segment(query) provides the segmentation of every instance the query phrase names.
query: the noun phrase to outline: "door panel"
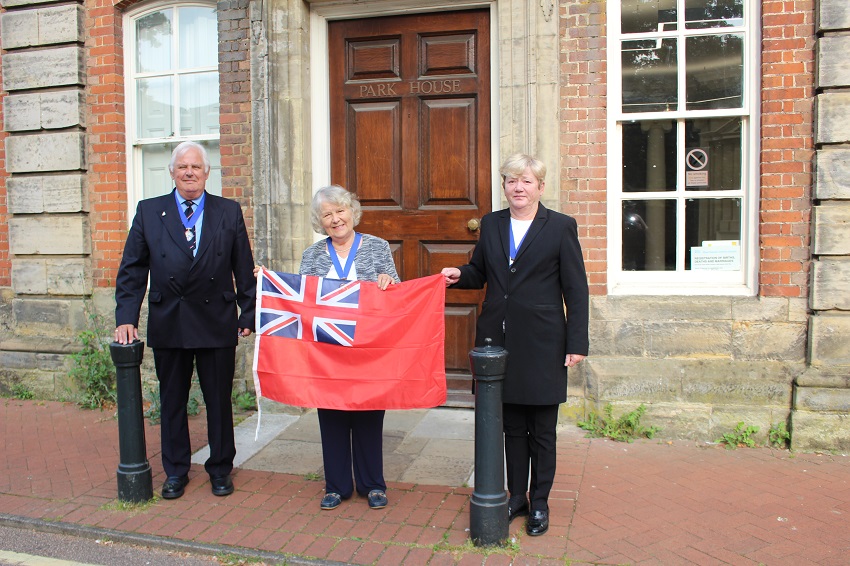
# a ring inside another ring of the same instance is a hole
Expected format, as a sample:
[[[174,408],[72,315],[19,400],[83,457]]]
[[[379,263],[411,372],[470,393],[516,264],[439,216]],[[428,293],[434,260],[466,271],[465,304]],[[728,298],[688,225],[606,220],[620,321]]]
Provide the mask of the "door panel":
[[[349,139],[348,155],[356,155],[356,161],[350,166],[349,183],[345,188],[359,186],[358,196],[362,204],[368,204],[375,206],[401,206],[401,188],[400,169],[394,166],[401,160],[401,122],[399,105],[394,102],[350,104],[348,124],[353,131]],[[358,179],[364,179],[364,183],[358,183]]]
[[[490,128],[489,10],[484,9],[329,22],[331,145],[331,181],[357,193],[365,211],[358,230],[390,240],[399,275],[405,280],[437,273],[444,267],[466,264],[478,237],[477,228],[467,224],[491,211]],[[450,405],[471,405],[468,353],[474,344],[475,325],[483,295],[481,291],[448,290],[446,304],[446,358]]]

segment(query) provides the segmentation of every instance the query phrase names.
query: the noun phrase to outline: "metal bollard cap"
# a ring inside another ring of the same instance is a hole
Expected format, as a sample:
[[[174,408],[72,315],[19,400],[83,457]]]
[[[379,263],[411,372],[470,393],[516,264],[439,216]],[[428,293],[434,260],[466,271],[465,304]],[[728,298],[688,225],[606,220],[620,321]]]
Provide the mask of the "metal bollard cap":
[[[508,353],[502,346],[492,346],[492,338],[485,338],[485,346],[478,346],[472,349],[469,354],[470,363],[474,378],[479,379],[494,376],[504,376],[506,368]]]
[[[144,342],[136,340],[128,344],[123,345],[113,341],[110,345],[110,353],[113,363],[117,366],[125,366],[140,365],[142,361],[144,349]]]

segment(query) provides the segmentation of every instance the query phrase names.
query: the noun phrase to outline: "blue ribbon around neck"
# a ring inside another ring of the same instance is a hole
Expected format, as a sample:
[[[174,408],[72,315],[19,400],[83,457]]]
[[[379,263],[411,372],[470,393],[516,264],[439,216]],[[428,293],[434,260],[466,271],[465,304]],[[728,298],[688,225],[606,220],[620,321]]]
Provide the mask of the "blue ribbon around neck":
[[[510,261],[514,261],[516,257],[518,249],[521,246],[524,239],[527,234],[527,231],[520,240],[518,246],[515,242],[514,237],[514,232],[511,226],[509,226],[510,238]]]
[[[337,253],[333,246],[331,237],[327,237],[327,243],[328,251],[336,271],[341,279],[348,279],[348,275],[354,263],[354,257],[359,246],[362,237],[360,233],[355,233],[355,237],[344,267],[340,263]]]
[[[200,201],[196,206],[191,219],[187,221],[185,214],[185,208],[182,201],[188,200],[194,203],[191,199],[183,199],[179,197],[179,193],[177,193],[178,210],[180,211],[179,217],[186,230],[193,228],[199,219],[204,209],[205,203],[205,195],[202,194]]]

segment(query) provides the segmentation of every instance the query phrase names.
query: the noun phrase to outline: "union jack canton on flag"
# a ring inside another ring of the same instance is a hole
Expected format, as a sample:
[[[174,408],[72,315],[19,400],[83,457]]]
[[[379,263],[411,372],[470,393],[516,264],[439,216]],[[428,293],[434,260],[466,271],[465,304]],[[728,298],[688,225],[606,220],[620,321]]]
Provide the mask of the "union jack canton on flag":
[[[259,307],[260,334],[347,346],[353,346],[357,322],[353,317],[357,314],[352,312],[352,318],[340,318],[339,308],[358,309],[360,298],[360,282],[320,278],[310,278],[310,285],[307,276],[267,271],[262,281],[262,291],[263,299]],[[306,313],[321,312],[321,307],[331,307],[329,315],[333,313],[334,317],[312,316]],[[293,313],[291,303],[300,303],[310,309],[306,311],[299,309],[303,314]],[[305,337],[304,328],[310,330]]]

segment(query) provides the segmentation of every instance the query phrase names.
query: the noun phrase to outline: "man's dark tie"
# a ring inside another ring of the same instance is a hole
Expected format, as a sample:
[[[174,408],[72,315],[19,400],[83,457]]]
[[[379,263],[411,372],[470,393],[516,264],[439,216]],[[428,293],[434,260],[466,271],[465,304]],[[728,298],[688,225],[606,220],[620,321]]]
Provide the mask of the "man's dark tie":
[[[196,247],[196,236],[195,227],[194,226],[186,229],[186,235],[190,251],[191,251],[193,255]],[[187,221],[191,219],[194,213],[193,207],[194,203],[190,200],[187,200],[183,203],[186,207],[185,212],[185,216]]]

